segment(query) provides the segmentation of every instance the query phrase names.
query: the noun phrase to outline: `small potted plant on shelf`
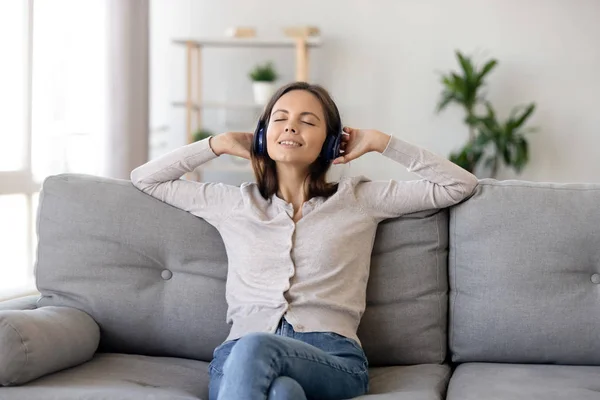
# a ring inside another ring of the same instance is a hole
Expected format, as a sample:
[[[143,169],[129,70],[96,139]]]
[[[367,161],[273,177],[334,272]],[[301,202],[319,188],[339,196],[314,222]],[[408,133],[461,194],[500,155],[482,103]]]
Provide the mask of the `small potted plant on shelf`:
[[[265,105],[273,94],[275,90],[275,86],[274,82],[279,78],[275,70],[272,62],[268,62],[264,64],[255,66],[248,75],[253,82],[253,89],[255,102],[261,105]]]
[[[213,132],[210,131],[205,129],[198,129],[193,133],[192,138],[193,142],[196,142],[207,138],[213,135]]]

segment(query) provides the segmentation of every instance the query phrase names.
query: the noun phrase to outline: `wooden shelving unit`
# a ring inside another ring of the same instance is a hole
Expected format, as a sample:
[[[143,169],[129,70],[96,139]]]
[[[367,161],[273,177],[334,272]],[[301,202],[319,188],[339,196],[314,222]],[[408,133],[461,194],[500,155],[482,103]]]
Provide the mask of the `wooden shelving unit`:
[[[173,44],[184,46],[186,50],[186,101],[175,102],[171,104],[176,107],[184,107],[186,111],[186,127],[187,143],[192,143],[194,130],[202,127],[202,110],[210,108],[220,108],[246,110],[251,109],[262,109],[258,104],[204,102],[202,98],[202,49],[207,48],[280,48],[295,49],[295,78],[299,81],[309,81],[309,49],[321,46],[321,38],[312,36],[302,36],[294,38],[288,37],[274,39],[250,38],[219,38],[195,40],[185,39],[174,39]]]

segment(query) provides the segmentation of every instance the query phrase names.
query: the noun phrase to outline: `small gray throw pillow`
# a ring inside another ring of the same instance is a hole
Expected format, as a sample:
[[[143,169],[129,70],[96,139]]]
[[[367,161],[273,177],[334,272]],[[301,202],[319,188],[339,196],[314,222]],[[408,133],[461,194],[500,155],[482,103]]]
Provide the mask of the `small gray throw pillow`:
[[[78,365],[90,360],[97,350],[100,338],[100,329],[94,320],[86,313],[74,308],[49,306],[33,310],[5,311],[0,311],[0,386],[10,386],[23,384],[45,375]]]

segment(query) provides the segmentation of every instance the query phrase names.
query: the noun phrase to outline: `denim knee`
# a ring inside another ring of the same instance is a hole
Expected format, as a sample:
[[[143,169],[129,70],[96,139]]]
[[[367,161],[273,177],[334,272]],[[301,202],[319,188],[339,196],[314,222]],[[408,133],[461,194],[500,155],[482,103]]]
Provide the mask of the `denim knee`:
[[[225,375],[229,369],[236,365],[245,366],[247,369],[247,366],[263,358],[269,351],[272,346],[268,346],[269,343],[272,343],[273,335],[268,333],[251,333],[240,338],[232,349],[230,354],[224,364],[223,369]]]
[[[295,380],[289,377],[282,376],[275,379],[272,384],[269,390],[268,400],[298,400],[307,399],[304,391],[300,384]]]

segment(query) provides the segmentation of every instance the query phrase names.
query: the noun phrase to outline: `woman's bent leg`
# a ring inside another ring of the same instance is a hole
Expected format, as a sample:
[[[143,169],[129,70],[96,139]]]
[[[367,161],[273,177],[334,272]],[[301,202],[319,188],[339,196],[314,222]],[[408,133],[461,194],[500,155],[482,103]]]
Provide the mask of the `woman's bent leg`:
[[[292,338],[264,333],[253,333],[239,339],[232,349],[224,364],[218,396],[219,400],[270,399],[272,385],[277,396],[272,399],[301,399],[305,397],[290,397],[293,395],[332,400],[350,398],[365,394],[368,383],[368,371],[363,351],[350,341],[340,341],[333,352],[326,352],[316,347]],[[289,377],[291,380],[276,380],[281,377]],[[300,394],[284,393],[285,390],[293,391]],[[298,383],[304,394],[292,382]]]
[[[300,384],[292,378],[285,376],[280,376],[274,380],[270,387],[267,398],[269,400],[306,400],[306,396],[304,391]]]

